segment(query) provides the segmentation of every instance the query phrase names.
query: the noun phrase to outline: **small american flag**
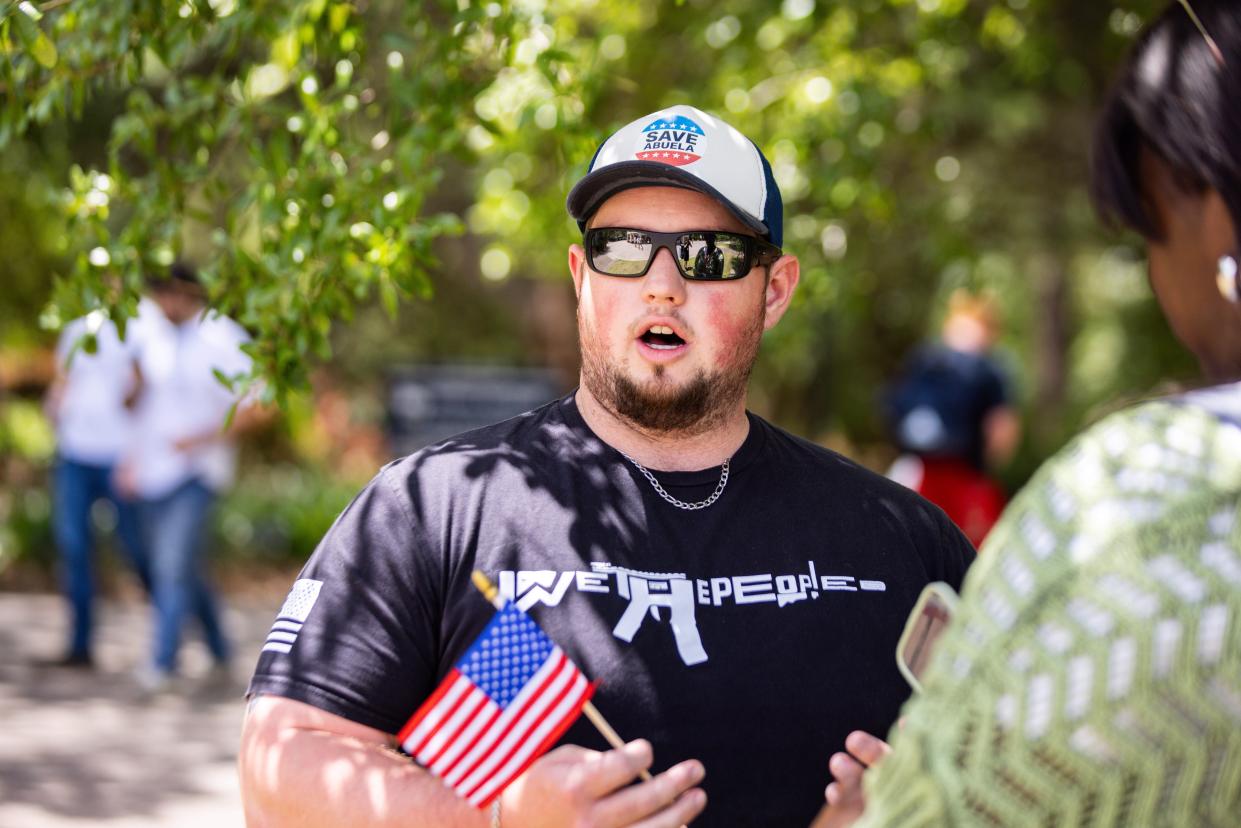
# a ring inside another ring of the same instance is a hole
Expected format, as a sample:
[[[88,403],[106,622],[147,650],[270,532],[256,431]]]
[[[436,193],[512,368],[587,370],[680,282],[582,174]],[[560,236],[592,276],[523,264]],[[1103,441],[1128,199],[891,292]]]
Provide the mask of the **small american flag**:
[[[594,686],[525,613],[507,601],[495,614],[488,626],[396,737],[402,748],[475,807],[484,808],[511,782],[552,745],[577,717],[594,692]]]

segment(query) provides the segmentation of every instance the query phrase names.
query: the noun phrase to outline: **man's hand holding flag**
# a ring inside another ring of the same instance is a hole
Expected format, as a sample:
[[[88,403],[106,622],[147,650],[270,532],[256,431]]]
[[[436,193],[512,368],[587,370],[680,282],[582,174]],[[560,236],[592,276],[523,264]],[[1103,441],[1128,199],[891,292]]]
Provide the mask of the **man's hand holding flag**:
[[[596,687],[526,614],[500,597],[492,584],[482,573],[474,572],[474,583],[497,608],[497,614],[432,694],[396,736],[401,748],[475,807],[485,808],[559,738],[583,710],[614,748],[632,753],[589,701]],[[648,782],[652,777],[644,767],[639,776]]]

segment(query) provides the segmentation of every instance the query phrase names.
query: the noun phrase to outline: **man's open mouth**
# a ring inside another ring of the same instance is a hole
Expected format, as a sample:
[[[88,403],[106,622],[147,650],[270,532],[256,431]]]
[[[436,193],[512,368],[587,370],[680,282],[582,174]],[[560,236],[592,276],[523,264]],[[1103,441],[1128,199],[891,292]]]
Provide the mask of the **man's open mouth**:
[[[671,327],[662,325],[654,325],[638,338],[650,347],[659,350],[671,350],[685,344],[685,340],[677,334]]]

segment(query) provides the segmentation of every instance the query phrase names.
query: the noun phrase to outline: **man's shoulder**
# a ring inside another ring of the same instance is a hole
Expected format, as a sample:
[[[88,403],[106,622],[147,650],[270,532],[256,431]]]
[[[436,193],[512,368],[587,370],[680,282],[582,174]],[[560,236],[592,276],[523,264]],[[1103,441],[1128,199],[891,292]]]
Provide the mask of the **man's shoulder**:
[[[820,444],[793,433],[757,415],[751,415],[752,421],[767,432],[767,438],[779,452],[780,456],[811,465],[825,465],[831,469],[840,464],[853,469],[862,469],[860,465],[841,454]]]
[[[1015,500],[1014,505],[1049,503],[1047,513],[1058,517],[1067,531],[1088,531],[1092,534],[1114,536],[1157,519],[1190,499],[1221,493],[1232,496],[1241,489],[1241,429],[1229,416],[1202,404],[1202,397],[1185,395],[1144,401],[1110,414],[1081,433],[1040,468]],[[1112,520],[1102,520],[1099,515],[1117,511]]]
[[[832,481],[835,486],[848,485],[867,497],[878,496],[891,499],[894,504],[920,508],[929,505],[927,501],[905,486],[834,450],[794,434],[767,421],[756,417],[759,423],[769,431],[769,436],[776,448],[777,462],[793,464],[800,479],[812,484],[818,481]]]
[[[1207,398],[1197,393],[1145,400],[1113,412],[1087,428],[1049,461],[1048,465],[1071,465],[1082,462],[1083,455],[1099,455],[1118,466],[1128,466],[1161,453],[1178,453],[1192,455],[1190,460],[1205,461],[1203,438],[1216,428],[1231,430],[1235,424],[1201,402]]]
[[[534,459],[562,454],[579,436],[563,412],[564,398],[560,398],[505,420],[460,433],[425,446],[388,464],[382,472],[390,476],[404,477],[442,470],[457,470],[467,465],[481,472],[498,464],[529,464]]]
[[[892,543],[920,554],[929,580],[943,580],[957,588],[974,554],[971,545],[941,509],[911,489],[872,470],[838,452],[764,423],[771,432],[769,443],[773,466],[769,476],[773,476],[784,498],[795,505],[804,516],[805,531],[849,532],[858,541],[883,543],[887,549]]]
[[[67,340],[71,343],[87,331],[92,314],[89,314],[78,317],[76,317],[64,323],[61,329],[60,337],[62,341]],[[99,311],[93,313],[102,316]]]
[[[230,317],[213,310],[208,310],[200,317],[198,329],[202,337],[213,344],[231,346],[238,346],[250,340],[250,336],[244,327]]]

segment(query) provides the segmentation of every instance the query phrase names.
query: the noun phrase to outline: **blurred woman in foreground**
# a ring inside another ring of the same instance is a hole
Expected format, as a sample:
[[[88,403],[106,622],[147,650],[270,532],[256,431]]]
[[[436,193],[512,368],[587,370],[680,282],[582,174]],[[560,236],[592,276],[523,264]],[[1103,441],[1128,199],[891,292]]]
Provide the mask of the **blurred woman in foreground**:
[[[1241,208],[1241,5],[1234,0],[1191,0],[1196,16],[1182,4],[1168,8],[1142,36],[1100,119],[1095,145],[1094,192],[1102,212],[1141,232],[1148,244],[1150,283],[1175,334],[1197,356],[1211,388],[1136,406],[1098,423],[1045,465],[1006,511],[967,579],[959,607],[929,667],[922,692],[906,705],[904,728],[894,732],[892,750],[866,734],[851,735],[848,750],[873,769],[866,773],[866,809],[858,825],[1238,825],[1241,803],[1241,386],[1241,317],[1237,273]],[[835,755],[828,798],[838,815],[859,801],[862,764],[845,754]]]

